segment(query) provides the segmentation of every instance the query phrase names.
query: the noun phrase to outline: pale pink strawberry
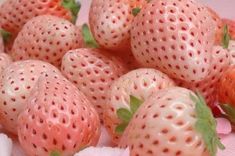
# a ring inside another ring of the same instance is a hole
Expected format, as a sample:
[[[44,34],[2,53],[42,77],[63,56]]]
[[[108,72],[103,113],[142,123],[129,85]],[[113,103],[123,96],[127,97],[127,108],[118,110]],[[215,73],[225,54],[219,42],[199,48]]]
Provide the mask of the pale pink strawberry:
[[[17,120],[19,113],[23,111],[24,110],[26,101],[29,96],[31,91],[38,79],[41,74],[46,73],[52,75],[61,75],[59,70],[55,67],[48,63],[36,60],[25,60],[27,61],[22,61],[16,62],[10,65],[3,71],[0,80],[0,124],[2,124],[5,129],[14,134],[18,133],[17,132]]]
[[[151,0],[141,11],[134,20],[131,32],[131,39],[132,51],[138,62],[139,62],[145,67],[154,67],[164,72],[174,78],[181,79],[185,81],[200,81],[206,77],[209,71],[211,55],[210,52],[214,43],[215,35],[215,29],[216,25],[207,9],[194,0]]]
[[[10,56],[9,55],[4,53],[0,53],[0,75],[4,70],[4,69],[8,67],[12,62],[12,60]]]
[[[23,28],[19,33],[14,43],[12,50],[12,56],[14,60],[23,60],[31,58],[34,59],[38,59],[54,64],[52,65],[60,66],[61,62],[61,59],[65,53],[69,50],[79,48],[81,45],[80,40],[81,42],[81,35],[80,35],[77,27],[68,21],[64,19],[55,16],[47,15],[42,15],[44,16],[39,16],[32,19],[25,24]]]
[[[18,125],[18,134],[21,145],[27,154],[28,155],[34,155],[41,156],[52,155],[71,156],[80,150],[88,146],[94,146],[97,144],[100,134],[100,124],[98,114],[87,99],[74,85],[64,78],[56,76],[47,76],[39,79],[39,80],[32,92],[31,96],[27,103],[27,107],[19,116]]]
[[[110,87],[114,80],[118,79],[122,75],[128,72],[127,68],[121,60],[115,56],[110,55],[108,52],[102,50],[94,49],[89,49],[83,48],[85,49],[80,49],[72,50],[66,53],[62,60],[62,66],[61,68],[63,75],[67,77],[70,81],[74,83],[77,88],[83,92],[95,107],[99,114],[102,121],[104,106],[106,102],[107,98],[107,94]]]
[[[201,93],[204,97],[206,100],[207,104],[213,107],[214,104],[217,99],[216,92],[217,88],[217,84],[222,74],[229,66],[230,62],[230,58],[228,50],[224,49],[220,46],[214,46],[212,52],[212,57],[210,71],[208,75],[203,81],[197,82],[196,83],[194,82],[191,83],[182,81],[181,80],[177,80],[178,85],[192,90],[196,92],[197,91]]]
[[[160,90],[165,88],[174,86],[174,82],[166,75],[159,71],[154,69],[143,68],[135,70],[134,70],[124,75],[117,80],[113,83],[110,90],[109,91],[109,99],[107,102],[104,114],[104,122],[107,129],[114,143],[118,143],[121,134],[115,130],[120,123],[121,125],[121,121],[119,118],[117,114],[118,109],[123,107],[129,109],[130,107],[130,96],[133,96],[139,99],[144,101],[149,98],[152,94],[159,91]]]
[[[0,6],[0,27],[14,34],[15,36],[20,31],[25,23],[32,18],[41,15],[50,14],[48,15],[53,15],[72,21],[74,21],[76,17],[76,13],[71,11],[72,7],[74,8],[72,9],[80,7],[75,3],[75,0],[22,0],[5,0]],[[70,3],[70,7],[69,7],[65,5],[69,3]]]
[[[231,59],[230,64],[233,65],[235,64],[235,40],[230,40],[228,49]]]
[[[221,18],[217,13],[216,11],[209,7],[207,7],[208,10],[213,19],[216,24],[215,30],[216,34],[215,44],[217,45],[221,45],[222,41],[223,33],[223,23]]]
[[[131,13],[134,8],[141,8],[148,2],[145,0],[93,0],[91,6],[89,14],[89,21],[91,29],[92,32],[99,45],[104,48],[111,50],[116,51],[119,53],[125,53],[125,51],[130,49],[130,33],[131,25],[135,16]]]
[[[207,105],[199,100],[199,97],[195,96],[193,92],[184,88],[174,87],[164,89],[154,94],[141,105],[130,122],[119,144],[122,147],[130,147],[130,156],[209,156],[209,152],[206,151],[209,144],[212,149],[210,153],[216,153],[217,146],[219,144],[216,139],[220,140],[216,134],[216,123]],[[202,126],[214,126],[210,129],[208,128],[202,132],[198,130],[201,130]],[[205,142],[204,137],[208,139],[215,139],[208,142],[210,143]],[[203,109],[202,112],[198,111],[196,107]],[[204,121],[202,117],[208,119]]]

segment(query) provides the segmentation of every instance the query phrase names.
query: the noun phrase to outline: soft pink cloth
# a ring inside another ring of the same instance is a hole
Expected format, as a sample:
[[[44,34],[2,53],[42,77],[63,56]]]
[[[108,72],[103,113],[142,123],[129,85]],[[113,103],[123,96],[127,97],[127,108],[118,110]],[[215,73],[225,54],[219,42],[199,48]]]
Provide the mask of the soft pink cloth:
[[[218,118],[216,119],[217,123],[217,133],[220,135],[227,135],[231,133],[232,129],[232,127],[230,123],[227,119],[223,118]]]
[[[127,149],[123,149],[108,147],[91,147],[87,148],[80,152],[74,155],[77,156],[129,156],[129,150]]]
[[[79,13],[78,16],[76,23],[77,26],[80,26],[84,24],[84,23],[88,23],[89,25],[88,21],[89,15],[89,11],[90,5],[92,0],[76,0],[81,3],[81,8]]]
[[[99,141],[97,145],[98,147],[113,146],[112,143],[111,139],[106,129],[102,126],[101,129],[101,135]]]
[[[223,118],[218,118],[216,119],[217,121],[217,132],[219,135],[221,139],[221,141],[225,147],[225,150],[219,150],[217,154],[217,156],[234,156],[235,154],[235,134],[230,132],[232,131],[232,127],[230,123],[227,119]]]
[[[235,156],[235,134],[233,133],[232,133],[228,135],[223,137],[221,140],[224,145],[225,145],[226,149],[222,151],[220,150],[218,151],[217,156]]]

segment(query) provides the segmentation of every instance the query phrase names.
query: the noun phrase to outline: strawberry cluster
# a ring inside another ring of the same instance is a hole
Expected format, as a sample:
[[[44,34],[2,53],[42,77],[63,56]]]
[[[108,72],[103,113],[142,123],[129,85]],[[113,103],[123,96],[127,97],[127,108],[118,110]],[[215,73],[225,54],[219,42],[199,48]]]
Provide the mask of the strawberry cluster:
[[[122,153],[128,147],[132,156],[216,156],[217,149],[225,149],[216,132],[216,121],[213,116],[223,116],[235,124],[235,68],[234,64],[235,52],[235,22],[228,19],[221,19],[215,11],[194,0],[93,0],[90,7],[89,24],[75,25],[81,4],[74,0],[7,0],[0,5],[0,123],[6,132],[15,136],[26,154],[30,156],[71,156],[87,147],[96,146],[101,135],[101,125],[105,127],[115,147],[123,148]]]

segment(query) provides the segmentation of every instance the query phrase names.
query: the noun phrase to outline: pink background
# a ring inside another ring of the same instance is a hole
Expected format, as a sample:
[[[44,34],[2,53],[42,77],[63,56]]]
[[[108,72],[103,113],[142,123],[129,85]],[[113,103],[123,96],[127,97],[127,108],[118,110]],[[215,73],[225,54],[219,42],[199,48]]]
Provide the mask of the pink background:
[[[226,18],[230,18],[234,20],[235,20],[235,0],[197,0],[209,6],[214,9],[219,13],[221,17]],[[88,18],[89,6],[92,0],[77,0],[79,1],[83,4],[82,5],[81,11],[79,17],[78,25],[80,25],[87,21]]]
[[[235,20],[235,0],[198,0],[200,1],[216,10],[217,10],[217,11],[221,16],[226,18],[230,18],[234,20]]]

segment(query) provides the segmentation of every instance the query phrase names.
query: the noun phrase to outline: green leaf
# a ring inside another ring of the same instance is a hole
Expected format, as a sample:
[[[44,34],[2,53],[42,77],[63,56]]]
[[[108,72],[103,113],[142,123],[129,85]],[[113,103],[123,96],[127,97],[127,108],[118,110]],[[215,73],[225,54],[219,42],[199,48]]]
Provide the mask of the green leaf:
[[[132,11],[132,14],[135,16],[139,15],[138,14],[141,10],[138,6],[136,9],[135,7]]]
[[[56,151],[52,151],[50,154],[50,156],[60,156],[61,155],[60,152]]]
[[[196,93],[196,95],[189,94],[192,101],[196,104],[195,109],[197,120],[195,124],[195,129],[201,134],[204,141],[206,147],[211,156],[216,156],[217,151],[217,147],[218,148],[222,150],[225,149],[224,145],[221,143],[219,138],[216,132],[216,121],[213,116],[212,112],[208,106],[207,105],[204,98],[202,97],[200,93]]]
[[[81,7],[81,4],[75,0],[62,0],[62,6],[70,11],[72,15],[72,22],[75,23],[77,18],[78,13]]]
[[[224,150],[225,150],[225,146],[222,144],[219,138],[216,138],[216,142],[219,148],[219,149]]]
[[[130,106],[132,114],[134,114],[143,102],[143,101],[132,95],[130,95]]]
[[[116,127],[115,131],[117,132],[115,133],[122,134],[128,125],[134,114],[142,103],[143,103],[143,101],[132,95],[130,95],[130,105],[131,111],[125,108],[121,108],[117,110],[117,114],[118,118],[122,121],[122,123]]]
[[[115,132],[119,134],[122,134],[128,125],[129,124],[124,122],[122,123],[116,127]]]
[[[224,26],[223,35],[222,42],[222,46],[227,49],[229,46],[229,44],[231,37],[229,34],[229,32],[228,25],[226,25]]]
[[[128,122],[127,123],[131,120],[132,116],[132,114],[128,109],[124,108],[121,108],[117,110],[117,114],[119,119],[120,119],[124,122]]]
[[[220,105],[223,110],[228,118],[231,122],[235,123],[235,108],[228,104],[222,104]]]
[[[3,29],[0,29],[0,33],[3,39],[4,43],[8,42],[12,35],[11,34],[11,33]]]
[[[83,39],[87,46],[91,48],[99,48],[99,46],[95,40],[87,24],[84,24],[82,27],[82,33]]]
[[[203,103],[201,99],[203,98],[199,95],[199,97],[197,93],[197,96],[191,95],[190,96],[190,97],[196,105],[196,112],[200,112],[197,117],[199,118],[206,119],[208,118],[208,114],[212,113],[210,111],[210,108],[208,111],[207,106],[205,103]]]

